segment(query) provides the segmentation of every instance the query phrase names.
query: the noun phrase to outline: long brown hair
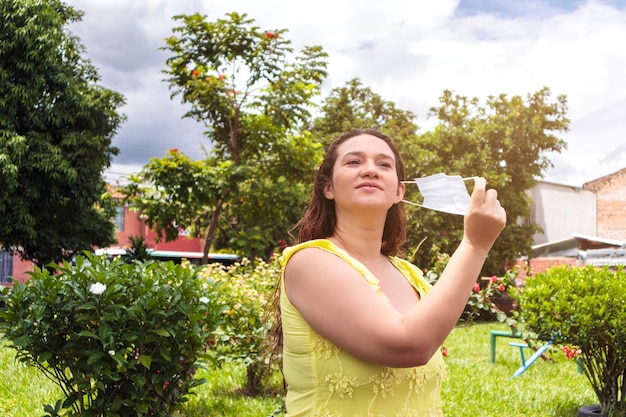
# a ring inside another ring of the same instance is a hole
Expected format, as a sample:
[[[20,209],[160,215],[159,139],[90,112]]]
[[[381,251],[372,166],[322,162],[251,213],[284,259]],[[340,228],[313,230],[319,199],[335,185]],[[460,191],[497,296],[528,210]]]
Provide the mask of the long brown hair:
[[[296,244],[311,240],[330,237],[334,232],[336,224],[335,201],[327,199],[324,194],[324,188],[332,179],[334,166],[338,156],[337,149],[339,145],[351,138],[362,135],[371,135],[379,138],[386,142],[394,154],[396,165],[396,171],[399,181],[405,179],[406,173],[405,164],[396,146],[390,137],[375,129],[369,128],[365,129],[355,129],[344,133],[330,144],[315,176],[314,185],[310,201],[303,217],[294,227],[291,232],[296,231]],[[381,253],[386,256],[393,256],[399,253],[406,238],[406,216],[403,202],[396,203],[388,210],[384,227],[381,248]],[[274,321],[270,334],[270,338],[274,346],[270,360],[282,360],[281,354],[283,341],[282,326],[282,318],[280,308],[281,277],[278,279],[270,309],[274,311]],[[283,390],[287,391],[286,382],[283,377]]]
[[[330,237],[334,232],[336,225],[335,201],[325,198],[324,191],[326,185],[331,182],[335,163],[338,157],[337,148],[346,141],[354,137],[362,135],[371,135],[379,138],[387,143],[394,155],[396,162],[396,171],[399,181],[404,180],[406,173],[404,162],[400,155],[396,146],[390,137],[375,129],[368,128],[351,130],[343,134],[331,143],[315,176],[314,185],[310,201],[303,217],[292,230],[297,231],[296,244],[310,240]],[[387,256],[397,255],[406,238],[406,216],[403,202],[399,202],[391,207],[387,213],[383,234],[381,248],[381,253]]]

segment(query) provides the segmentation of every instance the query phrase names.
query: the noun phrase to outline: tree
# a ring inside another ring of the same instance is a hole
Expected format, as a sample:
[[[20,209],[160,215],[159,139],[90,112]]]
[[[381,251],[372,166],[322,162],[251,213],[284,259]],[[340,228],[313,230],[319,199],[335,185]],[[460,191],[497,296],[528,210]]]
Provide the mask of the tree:
[[[334,89],[324,100],[321,107],[322,116],[315,119],[312,131],[323,143],[327,145],[338,136],[344,132],[352,129],[374,127],[393,137],[399,147],[409,147],[411,142],[415,140],[415,136],[418,128],[415,122],[416,116],[411,112],[397,108],[395,103],[385,100],[369,88],[365,87],[357,77],[346,82],[345,86]]]
[[[0,4],[0,139],[0,191],[0,241],[4,249],[18,251],[23,258],[36,261],[40,265],[71,258],[75,253],[97,246],[107,246],[115,240],[110,200],[100,200],[106,192],[102,174],[119,150],[110,144],[114,133],[124,119],[116,110],[125,103],[120,94],[97,85],[99,76],[89,60],[82,57],[84,50],[78,39],[66,30],[64,26],[81,19],[82,13],[58,0],[32,1],[7,0]]]
[[[151,220],[161,229],[166,230],[172,224],[182,227],[194,225],[196,235],[203,233],[205,237],[205,257],[215,240],[219,228],[219,243],[231,245],[250,256],[270,251],[276,246],[278,233],[285,235],[295,211],[300,214],[300,205],[309,194],[304,191],[303,182],[307,183],[316,161],[319,146],[311,142],[309,135],[295,133],[309,118],[312,98],[320,92],[320,85],[326,75],[326,55],[319,46],[304,47],[299,55],[293,57],[290,41],[284,38],[285,30],[262,31],[244,14],[231,13],[225,18],[210,23],[200,14],[175,16],[182,25],[173,29],[175,35],[166,39],[166,49],[174,55],[167,60],[167,80],[174,96],[178,95],[192,108],[184,115],[206,124],[206,135],[212,146],[209,157],[203,164],[204,175],[210,177],[198,182],[198,187],[188,184],[189,195],[205,192],[207,200],[183,213],[155,217]],[[158,188],[164,197],[172,202],[179,186],[174,179],[169,184],[153,182],[151,186]],[[134,195],[138,208],[149,216],[150,205],[160,204],[154,200],[141,199],[141,195]],[[146,166],[137,181],[154,179],[151,166]],[[262,196],[272,199],[263,205],[257,204]]]
[[[421,135],[418,146],[428,152],[432,157],[415,162],[414,168],[419,167],[420,176],[443,172],[464,177],[485,176],[489,187],[497,189],[500,201],[507,212],[508,223],[493,247],[483,269],[483,273],[489,275],[502,274],[510,262],[523,255],[530,255],[533,234],[539,230],[538,226],[528,222],[531,200],[527,193],[550,165],[548,152],[561,152],[567,144],[554,133],[567,131],[569,121],[566,117],[567,103],[565,96],[557,96],[555,101],[550,100],[550,90],[545,87],[535,93],[528,94],[525,99],[520,96],[509,97],[503,94],[488,97],[483,106],[478,98],[469,99],[446,90],[440,98],[440,106],[431,108],[431,115],[436,116],[440,122],[433,131]],[[419,209],[419,215],[411,216],[410,239],[413,245],[426,239],[425,244],[416,254],[415,262],[426,267],[438,252],[451,253],[458,243],[462,235],[462,217]]]

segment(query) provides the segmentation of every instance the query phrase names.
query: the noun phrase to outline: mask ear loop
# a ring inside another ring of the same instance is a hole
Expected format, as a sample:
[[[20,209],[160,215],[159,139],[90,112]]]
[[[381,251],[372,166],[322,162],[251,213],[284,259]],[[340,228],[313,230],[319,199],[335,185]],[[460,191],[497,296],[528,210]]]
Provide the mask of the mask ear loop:
[[[423,208],[424,206],[421,204],[413,202],[403,199],[402,202]],[[417,185],[416,179],[412,180],[414,181],[405,181],[407,180],[400,181],[400,183],[407,184],[415,184]],[[463,181],[475,180],[474,179],[478,177],[474,176],[473,176],[471,177],[462,178]]]

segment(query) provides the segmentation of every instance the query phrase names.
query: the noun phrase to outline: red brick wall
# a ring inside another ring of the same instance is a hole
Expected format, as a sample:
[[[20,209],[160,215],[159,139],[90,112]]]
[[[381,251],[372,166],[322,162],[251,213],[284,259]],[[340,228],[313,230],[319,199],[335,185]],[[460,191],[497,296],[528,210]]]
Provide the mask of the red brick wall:
[[[543,272],[555,266],[569,265],[572,266],[580,266],[582,265],[576,258],[562,257],[543,257],[539,258],[532,258],[526,261],[522,260],[518,260],[516,263],[519,269],[518,279],[521,281],[520,284],[525,280],[528,274],[528,270],[530,269],[530,274],[535,275]]]
[[[153,249],[177,251],[184,251],[199,252],[203,251],[203,241],[197,238],[191,239],[181,234],[177,240],[170,242],[165,242],[164,239],[155,244],[156,233],[148,228],[145,223],[141,220],[138,212],[132,211],[125,207],[124,212],[124,230],[116,232],[117,246],[121,247],[125,247],[129,246],[129,237],[134,236],[144,237],[148,246]],[[13,270],[11,275],[16,278],[19,282],[25,282],[30,276],[26,273],[33,270],[33,264],[29,261],[22,261],[18,255],[14,253],[13,262]]]
[[[124,209],[124,227],[122,231],[117,231],[116,236],[118,246],[122,247],[129,246],[129,237],[134,236],[144,237],[147,241],[148,229],[144,222],[140,218],[138,212],[130,210],[127,205]]]
[[[28,273],[34,270],[34,264],[29,261],[23,261],[17,252],[14,252],[13,257],[12,271],[11,276],[17,279],[21,283],[26,282],[30,276]],[[5,285],[10,285],[9,283]]]
[[[621,240],[626,240],[626,168],[617,172],[587,183],[583,185],[583,189],[589,190],[595,192],[597,197],[597,235],[603,238]]]
[[[161,250],[202,252],[204,247],[202,239],[190,238],[183,234],[179,235],[178,239],[167,243],[163,237],[157,244],[156,241],[157,234],[148,228],[145,223],[141,220],[138,212],[129,210],[128,207],[125,207],[124,218],[124,231],[118,231],[116,236],[118,242],[118,246],[123,247],[129,246],[129,237],[134,236],[144,237],[148,247]]]

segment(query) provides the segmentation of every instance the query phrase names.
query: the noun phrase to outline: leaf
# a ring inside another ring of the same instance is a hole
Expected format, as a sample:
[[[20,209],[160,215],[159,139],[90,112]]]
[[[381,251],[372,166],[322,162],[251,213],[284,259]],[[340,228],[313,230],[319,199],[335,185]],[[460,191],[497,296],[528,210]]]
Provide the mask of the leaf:
[[[139,361],[146,369],[150,369],[152,361],[152,357],[148,355],[140,355],[138,359]]]
[[[90,331],[85,330],[79,332],[78,335],[81,336],[89,338],[93,338],[99,340],[100,340],[100,337],[94,333]]]
[[[158,329],[151,329],[150,332],[156,334],[160,336],[167,337],[171,337],[171,333],[166,330],[161,328],[156,328]]]

